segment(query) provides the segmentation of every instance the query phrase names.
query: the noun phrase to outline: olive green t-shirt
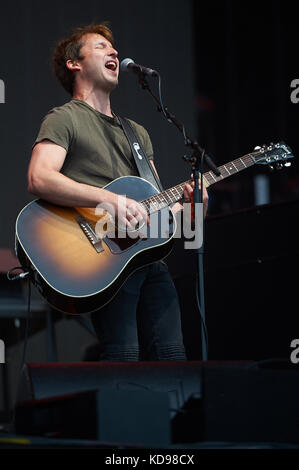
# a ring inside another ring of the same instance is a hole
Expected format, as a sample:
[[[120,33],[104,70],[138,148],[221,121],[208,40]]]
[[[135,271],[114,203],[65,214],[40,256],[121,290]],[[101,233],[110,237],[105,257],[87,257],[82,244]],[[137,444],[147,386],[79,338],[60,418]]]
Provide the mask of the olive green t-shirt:
[[[60,107],[53,108],[44,119],[34,145],[47,139],[66,149],[67,153],[61,172],[75,181],[99,187],[104,186],[118,177],[129,175],[138,175],[136,164],[128,141],[117,117],[109,117],[99,112],[83,101],[74,99]],[[139,124],[129,120],[138,136],[149,159],[153,159],[153,148],[147,131]]]

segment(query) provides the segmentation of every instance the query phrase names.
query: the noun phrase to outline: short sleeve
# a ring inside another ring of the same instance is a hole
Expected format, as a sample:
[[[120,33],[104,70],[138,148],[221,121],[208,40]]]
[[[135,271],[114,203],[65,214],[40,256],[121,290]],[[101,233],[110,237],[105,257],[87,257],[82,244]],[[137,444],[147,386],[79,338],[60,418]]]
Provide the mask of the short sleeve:
[[[71,144],[73,136],[73,126],[71,117],[67,111],[61,108],[53,108],[45,117],[42,122],[38,135],[34,143],[33,147],[38,143],[44,140],[49,140],[62,147],[63,147],[67,152]]]

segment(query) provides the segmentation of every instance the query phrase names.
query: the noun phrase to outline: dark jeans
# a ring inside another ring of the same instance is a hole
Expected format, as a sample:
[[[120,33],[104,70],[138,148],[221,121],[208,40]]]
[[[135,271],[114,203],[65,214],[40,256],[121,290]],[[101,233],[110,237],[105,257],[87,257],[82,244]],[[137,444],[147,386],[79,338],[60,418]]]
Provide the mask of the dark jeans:
[[[104,307],[90,316],[100,343],[100,360],[121,361],[128,361],[149,360],[153,361],[166,360],[186,360],[181,328],[181,317],[177,293],[167,267],[164,262],[156,262],[134,272],[128,279],[113,299]]]

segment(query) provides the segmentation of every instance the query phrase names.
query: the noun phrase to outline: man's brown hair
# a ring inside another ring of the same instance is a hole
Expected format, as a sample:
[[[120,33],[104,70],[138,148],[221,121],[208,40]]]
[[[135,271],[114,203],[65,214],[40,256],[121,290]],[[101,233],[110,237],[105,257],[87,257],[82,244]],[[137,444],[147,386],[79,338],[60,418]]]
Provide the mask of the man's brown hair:
[[[108,26],[108,22],[103,22],[98,24],[91,24],[84,27],[79,27],[75,29],[70,37],[60,40],[57,45],[53,53],[52,60],[52,65],[54,74],[65,90],[72,95],[73,94],[74,80],[75,77],[73,72],[67,68],[66,63],[69,60],[79,60],[83,58],[81,55],[81,49],[84,44],[84,36],[87,34],[99,34],[106,38],[114,46],[114,38],[112,32]]]

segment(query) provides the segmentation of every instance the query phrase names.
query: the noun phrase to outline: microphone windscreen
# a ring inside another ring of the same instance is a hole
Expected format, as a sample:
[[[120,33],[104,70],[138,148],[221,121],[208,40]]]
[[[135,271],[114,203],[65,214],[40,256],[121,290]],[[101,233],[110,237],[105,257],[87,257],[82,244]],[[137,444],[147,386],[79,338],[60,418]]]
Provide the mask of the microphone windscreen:
[[[134,63],[134,61],[130,58],[126,58],[122,60],[120,64],[120,69],[122,72],[127,71],[127,67],[130,63]]]

